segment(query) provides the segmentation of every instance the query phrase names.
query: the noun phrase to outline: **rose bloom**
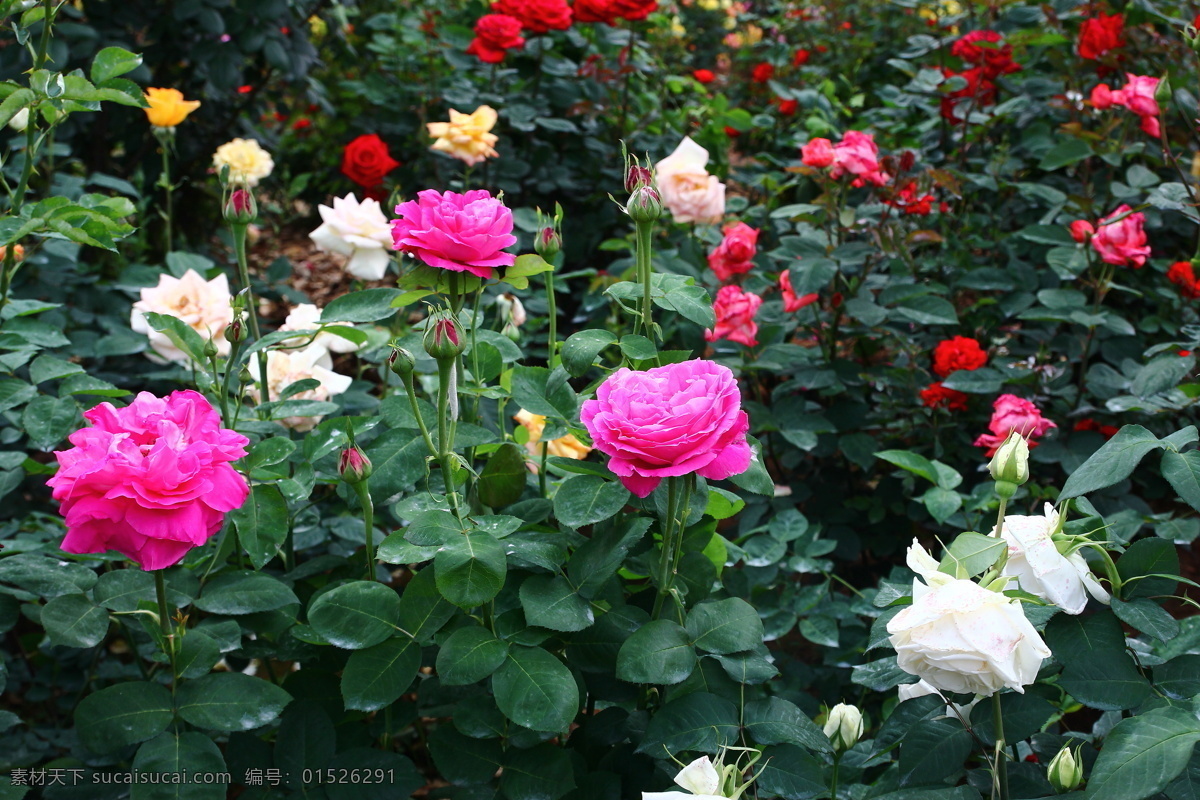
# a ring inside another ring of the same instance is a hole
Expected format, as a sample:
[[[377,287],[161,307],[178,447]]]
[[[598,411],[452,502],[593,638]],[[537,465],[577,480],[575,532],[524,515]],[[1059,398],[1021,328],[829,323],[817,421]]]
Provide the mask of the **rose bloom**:
[[[1083,243],[1089,240],[1095,233],[1095,228],[1091,223],[1085,220],[1075,220],[1068,226],[1072,237],[1077,243]]]
[[[830,175],[836,179],[847,173],[857,176],[851,185],[857,187],[869,183],[880,186],[887,182],[889,176],[882,171],[878,158],[878,148],[873,139],[872,134],[849,130],[834,147],[835,159]]]
[[[908,700],[924,696],[936,694],[944,700],[946,699],[941,691],[922,679],[915,683],[907,684],[902,684],[897,687],[899,702],[903,703]],[[961,705],[947,701],[945,717],[958,720],[969,719],[971,711],[981,698],[977,697],[966,705]],[[944,717],[935,717],[939,719]]]
[[[792,65],[795,67],[800,67],[808,62],[810,54],[808,50],[801,48],[794,52],[792,60]]]
[[[1121,89],[1111,93],[1111,100],[1113,104],[1123,105],[1140,117],[1142,130],[1149,135],[1157,137],[1161,135],[1159,119],[1160,109],[1155,96],[1160,78],[1150,76],[1138,76],[1127,72],[1127,84]]]
[[[729,368],[712,361],[697,359],[636,372],[623,367],[608,377],[597,389],[596,398],[582,403],[581,419],[597,449],[610,456],[609,468],[633,494],[645,498],[666,478],[696,473],[709,480],[720,480],[747,471],[754,456],[746,439],[749,418],[741,408],[741,397],[735,376]]]
[[[1054,422],[1042,417],[1040,410],[1031,402],[1010,394],[1002,394],[993,403],[994,410],[989,425],[990,434],[980,435],[974,442],[975,446],[988,448],[986,455],[990,457],[1011,433],[1015,431],[1027,439],[1031,449],[1037,445],[1032,439],[1046,434],[1049,429],[1058,427]]]
[[[485,63],[501,63],[509,49],[518,49],[524,46],[525,40],[521,35],[521,24],[519,20],[506,14],[486,14],[477,21],[474,27],[475,37],[465,52],[476,56]]]
[[[71,553],[100,553],[114,549],[147,570],[163,569],[179,562],[191,548],[201,545],[221,529],[225,514],[243,505],[250,488],[230,463],[246,455],[247,438],[221,426],[220,416],[199,392],[184,389],[161,399],[147,392],[139,393],[129,406],[119,409],[106,401],[83,413],[84,418],[93,425],[70,434],[71,449],[55,452],[60,469],[48,481],[68,527],[61,549]]]
[[[670,210],[675,222],[684,223],[690,222],[711,223],[720,222],[724,214],[725,204],[725,186],[717,178],[707,172],[706,167],[709,158],[708,151],[696,143],[689,137],[685,137],[672,154],[657,163],[654,169],[660,195],[664,205]]]
[[[332,359],[328,351],[320,344],[314,342],[301,349],[272,349],[267,354],[265,380],[271,399],[278,399],[285,388],[296,382],[311,379],[317,380],[320,384],[315,388],[294,394],[288,399],[303,400],[328,401],[331,396],[343,393],[350,387],[353,378],[333,371]],[[324,416],[292,416],[279,421],[283,426],[302,432],[312,430]],[[256,403],[261,402],[258,383],[260,375],[258,359],[251,359],[251,369],[256,380],[248,386],[248,392]]]
[[[658,0],[611,0],[611,9],[614,16],[630,21],[644,20],[658,8]]]
[[[1052,654],[1025,615],[1018,600],[984,588],[969,580],[957,579],[938,571],[938,564],[915,540],[908,552],[908,565],[925,581],[913,580],[913,604],[899,612],[887,625],[890,641],[897,654],[897,665],[904,671],[918,676],[940,691],[970,694],[991,695],[1007,687],[1019,693],[1035,681],[1043,660]]]
[[[712,83],[715,79],[715,75],[711,70],[705,69],[698,69],[693,72],[693,77],[699,82],[706,85]]]
[[[201,101],[184,101],[182,92],[173,88],[147,88],[144,94],[149,105],[144,110],[151,125],[157,127],[172,128],[183,122],[189,114],[199,108]]]
[[[832,142],[826,138],[817,137],[809,140],[806,144],[801,147],[801,161],[806,165],[819,168],[823,168],[832,165],[835,159],[835,151]]]
[[[930,408],[944,408],[951,411],[967,411],[969,396],[963,392],[947,388],[940,382],[934,382],[919,392],[919,396],[924,406]]]
[[[164,273],[160,276],[158,286],[140,289],[140,299],[133,304],[130,323],[133,330],[146,335],[150,341],[150,346],[156,355],[146,354],[155,363],[173,362],[186,364],[190,362],[189,356],[175,346],[166,334],[152,329],[143,314],[150,312],[176,317],[206,340],[211,338],[220,356],[228,355],[231,345],[223,336],[225,329],[234,319],[227,276],[223,273],[208,282],[195,271],[188,269],[180,279]]]
[[[1166,275],[1169,281],[1179,287],[1180,294],[1187,299],[1200,299],[1200,285],[1197,281],[1192,264],[1186,260],[1171,264]]]
[[[218,175],[226,165],[230,168],[229,179],[232,183],[242,184],[247,187],[254,187],[263,179],[269,176],[273,170],[274,164],[270,154],[260,146],[256,140],[236,138],[217,148],[213,158],[213,165]]]
[[[674,778],[675,783],[687,790],[687,793],[675,791],[661,792],[642,792],[642,800],[721,800],[721,777],[708,756],[702,756],[685,766]]]
[[[392,221],[393,249],[412,254],[429,266],[457,272],[467,272],[485,279],[492,277],[493,268],[514,265],[516,256],[503,250],[517,243],[517,238],[512,235],[513,219],[511,211],[485,190],[474,190],[461,194],[449,191],[424,190],[418,193],[418,199],[399,204],[394,211],[401,217]]]
[[[390,257],[388,246],[392,242],[389,223],[378,201],[367,198],[360,203],[352,193],[343,198],[334,198],[332,207],[319,205],[318,210],[324,222],[309,235],[318,249],[350,257],[344,268],[351,275],[365,281],[381,280],[386,273]]]
[[[483,105],[470,114],[464,114],[454,109],[449,110],[449,122],[426,123],[429,135],[435,139],[432,149],[447,154],[464,162],[470,167],[499,154],[493,147],[499,139],[495,134],[490,133],[498,118],[497,112],[489,106]]]
[[[520,21],[523,27],[537,34],[544,34],[552,30],[565,30],[570,27],[572,20],[572,10],[564,0],[499,0],[491,5],[492,13],[503,14],[514,17]]]
[[[318,329],[322,322],[322,309],[312,303],[298,304],[291,310],[278,330],[283,331],[309,331]],[[357,351],[360,347],[356,343],[335,333],[321,332],[313,339],[313,343],[323,347],[331,353],[349,353]],[[352,323],[343,322],[325,323],[354,328]]]
[[[1095,233],[1091,238],[1091,245],[1106,263],[1122,266],[1130,266],[1137,269],[1144,265],[1151,252],[1143,226],[1146,217],[1140,212],[1130,214],[1131,207],[1123,203],[1114,212],[1100,220]],[[1115,222],[1107,222],[1123,215],[1123,218]]]
[[[401,165],[391,157],[386,143],[376,134],[363,134],[354,139],[344,148],[341,172],[364,189],[374,189],[380,185],[386,175]]]
[[[817,301],[818,293],[813,293],[797,296],[793,288],[790,270],[786,270],[781,273],[779,280],[779,285],[783,296],[784,310],[789,313],[794,313]]]
[[[739,286],[727,285],[720,288],[714,301],[713,308],[716,318],[716,327],[705,331],[705,340],[711,342],[719,340],[728,340],[755,347],[758,343],[756,338],[757,328],[754,318],[762,302],[762,298],[754,293],[744,292]]]
[[[540,457],[543,451],[552,456],[581,460],[587,457],[592,448],[584,444],[571,434],[546,442],[541,442],[541,435],[545,425],[545,417],[522,409],[512,418],[528,431],[529,438],[525,446],[530,455]]]
[[[574,0],[572,7],[573,18],[576,22],[587,23],[597,23],[612,25],[617,18],[611,0]]]
[[[1001,75],[1019,71],[1021,66],[1012,60],[1012,46],[1003,42],[1003,38],[998,32],[987,30],[981,30],[968,33],[956,42],[952,48],[951,54],[967,62],[982,67],[985,76],[990,80],[994,80]]]
[[[740,222],[724,229],[724,237],[721,243],[709,253],[707,258],[709,266],[722,282],[727,282],[736,274],[745,274],[753,269],[753,259],[757,251],[757,239],[759,230]]]
[[[774,66],[766,61],[758,64],[753,68],[752,75],[752,80],[757,83],[764,83],[770,80],[774,74]]]
[[[1099,110],[1105,110],[1111,107],[1114,103],[1113,92],[1107,84],[1102,83],[1095,86],[1090,95],[1090,101],[1095,108]]]
[[[1078,44],[1078,52],[1081,57],[1092,60],[1098,60],[1110,51],[1123,46],[1125,42],[1123,32],[1124,17],[1120,13],[1109,15],[1100,12],[1097,17],[1085,20],[1081,26]]]
[[[987,354],[980,346],[977,340],[969,337],[956,336],[951,339],[940,342],[936,347],[933,354],[933,372],[940,377],[945,378],[954,371],[963,370],[971,371],[983,367],[987,362]]]
[[[984,67],[974,67],[959,73],[949,69],[943,69],[943,74],[946,78],[961,77],[966,81],[966,85],[961,89],[950,91],[943,95],[940,102],[940,114],[949,121],[956,124],[963,122],[957,115],[961,100],[970,98],[971,102],[960,104],[966,108],[987,106],[994,104],[996,87],[987,77]]]
[[[1085,418],[1076,422],[1074,426],[1074,431],[1091,431],[1100,433],[1106,439],[1111,439],[1120,430],[1116,426],[1108,425],[1104,425],[1091,418]]]
[[[1092,573],[1090,567],[1079,551],[1063,554],[1051,537],[1060,527],[1060,517],[1051,503],[1045,503],[1044,516],[1005,515],[1001,535],[1008,546],[1008,558],[1001,574],[1017,579],[1020,589],[1056,605],[1068,614],[1078,615],[1085,609],[1089,594],[1102,603],[1108,604],[1110,597]]]

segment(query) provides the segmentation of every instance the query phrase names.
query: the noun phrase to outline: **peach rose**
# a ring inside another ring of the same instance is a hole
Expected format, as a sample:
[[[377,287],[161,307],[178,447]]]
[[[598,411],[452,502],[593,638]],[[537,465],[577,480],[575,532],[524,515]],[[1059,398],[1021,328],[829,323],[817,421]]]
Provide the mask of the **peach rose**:
[[[696,143],[689,137],[685,137],[671,155],[655,164],[655,175],[659,193],[664,204],[671,212],[676,222],[720,223],[725,211],[725,185],[705,170],[709,157],[708,151]]]
[[[445,153],[466,163],[469,167],[498,155],[494,147],[499,138],[490,132],[497,122],[498,116],[497,112],[489,106],[482,105],[469,115],[450,108],[448,122],[427,123],[428,134],[436,140],[432,146],[433,150]]]
[[[155,363],[189,363],[189,357],[172,343],[165,333],[153,330],[146,321],[145,312],[151,312],[172,316],[181,320],[206,340],[211,337],[219,355],[228,355],[230,346],[223,336],[225,329],[234,319],[227,276],[222,274],[208,282],[195,271],[189,269],[180,279],[163,273],[157,286],[141,289],[141,299],[134,303],[131,315],[131,326],[134,331],[148,335],[154,354],[146,354]]]

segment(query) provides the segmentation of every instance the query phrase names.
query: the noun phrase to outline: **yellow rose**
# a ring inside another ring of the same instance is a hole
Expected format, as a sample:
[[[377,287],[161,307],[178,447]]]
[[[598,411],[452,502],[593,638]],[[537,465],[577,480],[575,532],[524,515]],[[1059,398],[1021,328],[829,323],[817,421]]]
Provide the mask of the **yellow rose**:
[[[145,93],[149,107],[144,109],[151,125],[158,127],[172,128],[183,122],[188,115],[200,106],[200,101],[185,101],[182,94],[179,90],[171,88],[148,88]]]
[[[1193,177],[1200,180],[1200,150],[1194,154],[1190,169],[1190,172]]]
[[[539,446],[542,432],[545,426],[545,416],[533,414],[523,409],[512,418],[526,429],[529,435],[529,439],[525,447],[531,455],[540,457],[543,448]],[[545,448],[549,455],[580,460],[585,459],[592,449],[578,440],[574,435],[569,434],[563,437],[550,441]]]
[[[427,123],[429,135],[436,140],[432,146],[433,150],[443,152],[472,166],[499,154],[492,148],[499,138],[490,132],[498,118],[497,112],[489,106],[482,105],[469,115],[450,108],[450,122]]]
[[[274,166],[271,155],[259,145],[256,140],[236,138],[219,147],[214,155],[213,164],[218,174],[227,164],[230,169],[229,179],[233,183],[240,184],[250,187],[256,186],[262,179],[270,175]]]

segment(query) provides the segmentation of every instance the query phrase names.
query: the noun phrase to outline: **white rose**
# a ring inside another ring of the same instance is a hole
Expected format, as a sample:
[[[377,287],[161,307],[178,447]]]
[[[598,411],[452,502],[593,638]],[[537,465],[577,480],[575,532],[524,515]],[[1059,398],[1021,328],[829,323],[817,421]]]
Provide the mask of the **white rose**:
[[[321,325],[322,310],[314,304],[298,304],[290,311],[283,324],[279,327],[280,331],[293,331],[315,330]],[[323,347],[332,353],[349,353],[354,352],[360,347],[348,339],[334,333],[322,332],[313,339],[313,343]],[[353,323],[338,322],[333,324],[353,328]]]
[[[231,346],[223,336],[225,329],[234,319],[227,277],[224,273],[207,282],[196,272],[190,269],[180,278],[165,274],[161,275],[157,286],[144,288],[140,291],[141,299],[134,303],[131,314],[131,326],[134,331],[148,336],[153,353],[146,356],[156,363],[189,363],[189,357],[172,343],[165,333],[152,330],[143,314],[150,312],[173,316],[181,320],[206,340],[211,337],[219,355],[228,355]]]
[[[289,399],[327,401],[333,396],[344,392],[351,386],[352,378],[335,372],[329,352],[319,344],[313,343],[302,349],[292,350],[270,350],[266,360],[266,383],[271,399],[278,399],[283,390],[295,382],[313,378],[321,383],[318,387],[292,395]],[[289,417],[280,421],[287,427],[300,431],[309,431],[321,420],[321,416],[307,417]],[[257,358],[251,358],[251,367],[256,379],[249,387],[249,393],[257,403],[260,399],[257,381],[260,376]]]
[[[350,257],[344,269],[353,276],[365,281],[381,280],[384,276],[390,259],[391,229],[378,201],[368,198],[360,202],[352,192],[344,198],[334,198],[332,207],[320,205],[318,209],[324,223],[311,233],[310,237],[319,249]]]
[[[690,763],[679,772],[674,779],[676,784],[688,790],[690,794],[675,791],[665,792],[642,792],[642,800],[724,800],[721,790],[721,776],[706,755]]]
[[[1035,680],[1043,660],[1052,654],[1024,614],[1019,601],[984,588],[969,580],[958,579],[929,569],[932,559],[915,541],[909,555],[909,564],[926,582],[913,581],[913,605],[901,611],[887,625],[891,643],[896,651],[900,668],[925,680],[938,690],[969,694],[990,695],[1005,687],[1023,693],[1023,687]]]
[[[670,210],[676,222],[720,223],[725,210],[725,186],[714,176],[709,174],[706,169],[709,158],[708,151],[689,138],[685,137],[671,155],[658,162],[654,169],[657,188],[664,205]]]
[[[897,687],[899,702],[903,703],[908,700],[929,695],[937,695],[946,701],[946,712],[945,716],[963,720],[969,719],[971,711],[979,701],[978,697],[965,705],[961,705],[948,701],[938,689],[922,679],[915,683],[909,684],[903,684]]]
[[[1051,536],[1059,527],[1059,515],[1050,503],[1046,503],[1044,516],[1005,515],[1001,536],[1008,545],[1008,558],[1002,573],[1017,579],[1021,589],[1058,606],[1068,614],[1080,614],[1087,606],[1087,592],[1104,604],[1109,602],[1109,595],[1093,575],[1087,562],[1078,551],[1065,555],[1061,554]]]
[[[863,724],[862,713],[856,706],[839,703],[829,711],[823,731],[834,747],[835,751],[840,752],[853,746],[861,737],[863,733]]]
[[[25,131],[28,125],[30,113],[28,108],[22,108],[11,118],[8,124],[14,130],[21,132]]]

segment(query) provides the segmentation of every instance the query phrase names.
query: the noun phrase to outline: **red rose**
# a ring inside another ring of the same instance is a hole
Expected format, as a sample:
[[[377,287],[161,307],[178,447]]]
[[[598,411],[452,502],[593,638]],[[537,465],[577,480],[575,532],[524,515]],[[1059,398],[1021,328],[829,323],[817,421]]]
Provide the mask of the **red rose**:
[[[910,181],[898,190],[892,199],[885,201],[888,205],[901,209],[904,214],[911,215],[929,215],[932,211],[932,204],[936,198],[931,194],[919,195],[916,181]]]
[[[752,72],[752,80],[757,83],[765,83],[773,77],[774,73],[774,66],[766,62],[762,62],[755,66]]]
[[[695,80],[703,84],[707,85],[715,80],[715,75],[711,70],[705,69],[698,69],[692,73]]]
[[[754,268],[753,259],[757,252],[757,240],[759,230],[740,222],[725,228],[723,241],[710,252],[707,259],[710,267],[722,282],[728,282],[734,275],[747,273]]]
[[[1076,422],[1074,426],[1074,431],[1092,431],[1100,433],[1105,439],[1110,439],[1120,430],[1116,426],[1108,425],[1103,425],[1091,418],[1085,418]]]
[[[467,48],[466,52],[476,56],[485,63],[500,63],[509,49],[522,48],[526,40],[521,36],[521,22],[517,18],[503,14],[487,14],[480,18],[473,27],[476,37]]]
[[[658,0],[611,0],[613,12],[615,16],[631,21],[643,20],[658,8]]]
[[[1168,280],[1179,287],[1180,294],[1184,297],[1190,299],[1200,299],[1200,286],[1194,273],[1193,265],[1188,260],[1172,263],[1167,273]]]
[[[950,122],[956,124],[963,121],[957,115],[958,101],[965,98],[970,98],[972,102],[963,106],[968,107],[980,107],[993,104],[995,96],[995,85],[987,78],[983,67],[975,67],[960,73],[947,69],[943,69],[943,73],[947,78],[958,77],[964,78],[968,84],[959,90],[946,93],[941,100],[941,115]]]
[[[945,378],[954,371],[963,370],[969,371],[978,369],[987,363],[987,354],[980,346],[977,340],[969,337],[956,336],[951,339],[940,342],[934,350],[933,359],[933,372],[940,377]]]
[[[386,143],[376,134],[365,134],[356,138],[345,147],[341,169],[344,174],[357,184],[367,189],[378,187],[387,173],[401,165],[390,157]]]
[[[302,117],[293,122],[292,129],[297,131],[309,128],[312,125],[311,120],[305,117]]]
[[[570,27],[572,20],[572,10],[564,0],[499,0],[491,5],[491,13],[506,15],[516,18],[522,26],[536,34],[544,34],[552,30],[565,30]]]
[[[982,67],[985,75],[990,81],[1001,75],[1021,70],[1021,66],[1012,60],[1012,45],[1005,44],[1001,35],[994,31],[983,30],[970,32],[954,43],[951,53],[966,62]]]
[[[791,116],[795,114],[798,108],[798,101],[794,99],[785,99],[778,101],[779,110],[781,115],[786,116]]]
[[[803,66],[809,59],[809,51],[805,49],[801,48],[795,51],[793,55],[792,64],[795,67]]]
[[[919,392],[923,405],[929,408],[945,408],[952,411],[966,411],[968,406],[968,395],[962,392],[944,387],[941,382],[935,382]]]
[[[727,136],[731,138],[735,138],[740,136],[740,131],[730,126],[725,126],[724,131]]]
[[[612,25],[617,18],[611,0],[574,0],[572,7],[574,21],[584,23],[600,23],[608,25]]]
[[[1084,21],[1081,27],[1078,45],[1078,52],[1081,57],[1092,60],[1098,60],[1110,51],[1123,46],[1125,42],[1123,29],[1124,19],[1122,14],[1107,15],[1100,11],[1098,16]]]

